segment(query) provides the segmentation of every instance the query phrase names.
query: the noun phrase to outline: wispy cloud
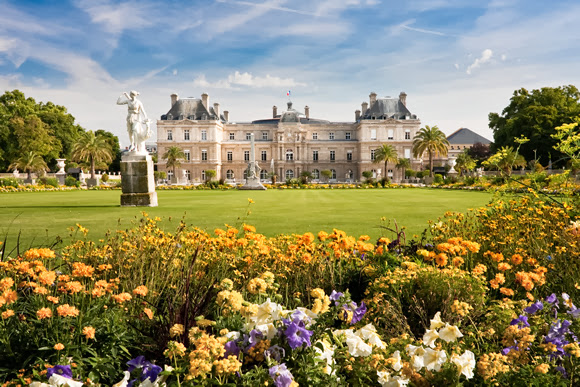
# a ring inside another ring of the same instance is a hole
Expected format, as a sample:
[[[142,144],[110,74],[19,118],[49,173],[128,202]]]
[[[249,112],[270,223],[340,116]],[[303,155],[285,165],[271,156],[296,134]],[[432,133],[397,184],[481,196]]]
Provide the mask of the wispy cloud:
[[[451,37],[458,37],[455,35],[434,30],[410,26],[416,23],[416,19],[410,19],[403,22],[390,27],[390,35],[400,35],[404,30],[422,33],[431,35]]]
[[[76,5],[87,13],[90,17],[92,22],[103,26],[106,31],[115,35],[121,34],[125,30],[136,30],[153,25],[153,19],[148,18],[148,7],[151,7],[147,3],[140,1],[130,1],[123,3],[115,4],[107,0],[77,0]]]
[[[493,55],[493,53],[491,49],[486,49],[482,52],[481,57],[475,59],[475,60],[472,64],[468,66],[466,72],[467,74],[471,74],[473,69],[480,67],[481,65],[486,63],[490,61]]]
[[[319,16],[314,13],[297,9],[290,8],[277,5],[277,3],[266,2],[264,3],[256,3],[247,1],[235,0],[216,0],[216,2],[221,3],[227,3],[259,8],[262,8],[268,10],[279,11],[310,16]]]
[[[248,72],[241,73],[238,71],[233,72],[235,73],[229,75],[227,79],[222,79],[212,83],[208,81],[204,75],[198,76],[194,81],[194,86],[199,87],[206,87],[226,89],[239,87],[258,88],[276,88],[280,87],[285,88],[300,86],[306,86],[306,83],[297,82],[292,78],[283,78],[267,74],[265,77],[255,76]]]

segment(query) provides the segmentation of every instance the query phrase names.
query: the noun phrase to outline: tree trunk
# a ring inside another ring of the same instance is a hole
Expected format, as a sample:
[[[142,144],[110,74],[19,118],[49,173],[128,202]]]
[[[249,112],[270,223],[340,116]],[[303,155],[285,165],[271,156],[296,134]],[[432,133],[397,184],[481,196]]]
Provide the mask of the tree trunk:
[[[91,179],[95,179],[95,165],[94,158],[92,155],[90,158],[91,168],[90,173],[91,171]]]
[[[431,150],[429,153],[430,172],[430,177],[433,177],[433,156]]]

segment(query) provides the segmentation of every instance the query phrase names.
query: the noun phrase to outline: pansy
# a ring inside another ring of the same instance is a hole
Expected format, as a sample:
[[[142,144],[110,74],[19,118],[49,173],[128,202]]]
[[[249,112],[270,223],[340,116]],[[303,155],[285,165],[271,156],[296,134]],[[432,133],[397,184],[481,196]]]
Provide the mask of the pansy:
[[[273,345],[265,351],[264,350],[264,355],[268,358],[275,360],[276,362],[280,362],[285,356],[285,349],[277,345]]]
[[[520,315],[518,318],[514,319],[510,322],[510,325],[516,325],[521,329],[524,327],[529,327],[530,325],[528,322],[528,317],[524,315]]]
[[[292,384],[293,380],[293,376],[284,363],[274,366],[269,369],[269,375],[273,379],[275,387],[288,387]]]
[[[71,366],[69,365],[57,365],[53,367],[48,369],[46,375],[49,380],[51,376],[55,374],[58,375],[62,376],[69,379],[72,379],[73,375],[72,374]]]
[[[330,295],[329,298],[331,301],[336,302],[343,296],[343,293],[341,292],[337,292],[334,290],[333,290]],[[338,306],[338,303],[337,304]]]
[[[543,308],[543,305],[542,301],[537,301],[528,307],[524,309],[524,313],[525,312],[529,314],[534,314],[540,310],[544,309]]]
[[[293,349],[296,349],[304,345],[307,347],[311,346],[310,337],[312,336],[313,332],[306,329],[303,322],[296,323],[287,319],[283,320],[286,327],[284,334],[290,347]]]

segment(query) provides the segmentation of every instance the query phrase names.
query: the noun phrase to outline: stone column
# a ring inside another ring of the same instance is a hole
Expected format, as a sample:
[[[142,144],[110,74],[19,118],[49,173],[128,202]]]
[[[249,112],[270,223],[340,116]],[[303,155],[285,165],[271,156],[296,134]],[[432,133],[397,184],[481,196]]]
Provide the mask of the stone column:
[[[261,183],[259,177],[261,169],[255,159],[254,133],[250,135],[251,146],[250,153],[250,158],[247,169],[246,168],[247,174],[246,183],[238,189],[245,190],[267,190]]]
[[[59,171],[56,172],[56,177],[59,183],[59,185],[65,185],[65,183],[66,173],[64,169],[65,167],[65,163],[66,159],[56,159],[57,163],[58,168],[59,166]]]
[[[136,152],[130,152],[122,157],[121,166],[122,193],[121,198],[121,206],[139,206],[156,207],[158,204],[153,172],[153,162],[151,156],[147,154],[139,154]]]

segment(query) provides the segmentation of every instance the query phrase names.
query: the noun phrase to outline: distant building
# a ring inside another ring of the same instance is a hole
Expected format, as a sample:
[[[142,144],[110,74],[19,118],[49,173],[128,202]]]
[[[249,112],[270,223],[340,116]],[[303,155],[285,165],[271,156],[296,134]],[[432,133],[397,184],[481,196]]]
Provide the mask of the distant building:
[[[448,158],[455,157],[465,150],[470,148],[476,143],[481,143],[485,145],[490,145],[491,141],[478,134],[467,128],[461,128],[456,131],[447,137],[447,139],[449,142]]]
[[[277,107],[273,105],[271,118],[258,119],[248,123],[232,123],[228,111],[221,111],[219,103],[210,104],[208,95],[204,93],[200,98],[180,98],[175,94],[171,94],[171,108],[157,122],[157,138],[158,154],[162,156],[169,147],[178,146],[185,152],[185,158],[176,177],[183,183],[204,182],[206,170],[215,170],[218,178],[231,182],[242,182],[250,155],[250,134],[254,133],[255,145],[255,156],[261,168],[260,179],[268,181],[272,172],[278,176],[278,181],[298,177],[305,171],[310,172],[316,181],[324,180],[320,171],[331,170],[330,182],[349,182],[362,180],[362,171],[371,170],[381,176],[387,175],[397,181],[403,178],[404,171],[397,170],[392,162],[388,166],[388,171],[381,171],[385,163],[373,164],[376,149],[385,144],[393,144],[400,156],[410,159],[413,168],[418,169],[422,160],[413,158],[412,151],[412,140],[420,126],[420,120],[407,109],[406,95],[403,91],[398,98],[377,98],[377,93],[370,93],[368,102],[362,102],[360,111],[356,109],[353,122],[332,122],[311,117],[309,107],[305,106],[303,112],[296,110],[289,101],[286,110],[279,113]],[[158,166],[159,170],[170,173],[160,156]]]

